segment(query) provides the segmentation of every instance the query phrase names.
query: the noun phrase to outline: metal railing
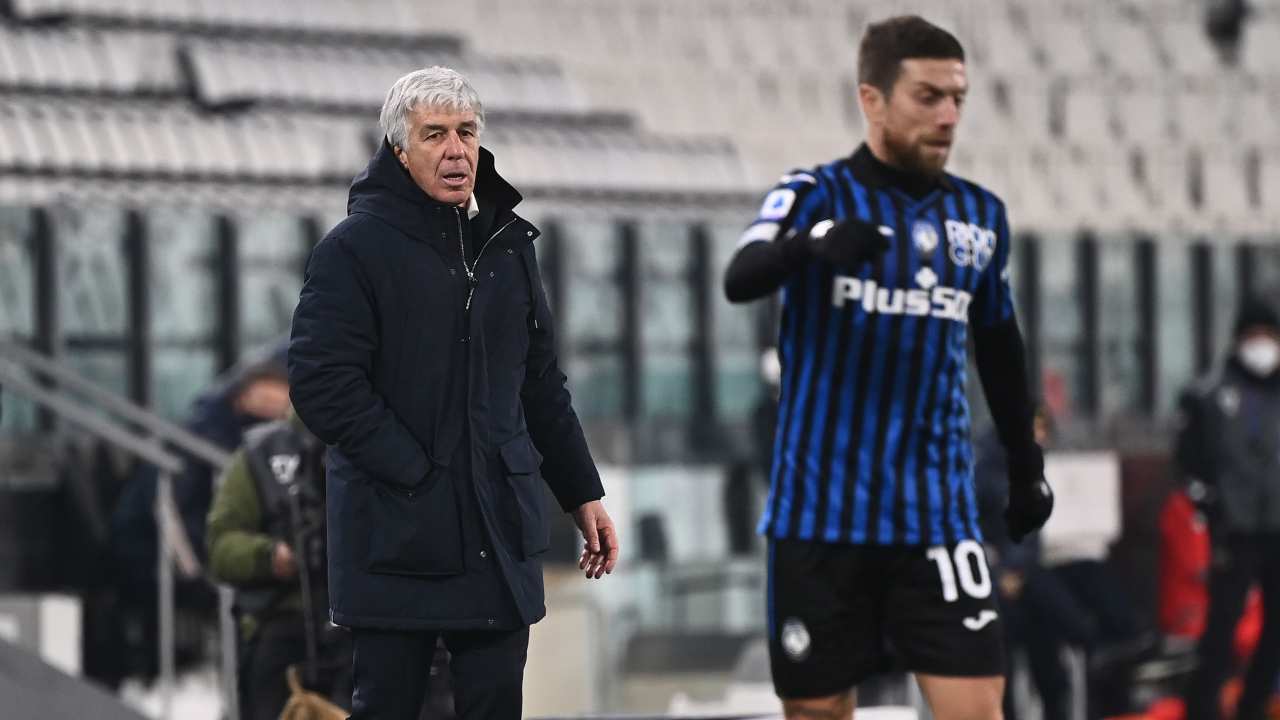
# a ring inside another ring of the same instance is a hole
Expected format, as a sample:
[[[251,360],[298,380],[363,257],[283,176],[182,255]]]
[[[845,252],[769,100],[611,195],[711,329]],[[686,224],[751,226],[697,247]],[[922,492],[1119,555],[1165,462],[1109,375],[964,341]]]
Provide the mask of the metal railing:
[[[158,471],[155,507],[158,546],[157,587],[159,618],[158,646],[162,719],[172,718],[175,677],[175,568],[189,579],[200,576],[203,570],[173,498],[173,477],[184,471],[184,459],[170,448],[176,448],[210,465],[218,474],[230,463],[230,454],[189,431],[93,383],[59,361],[11,341],[0,339],[0,385],[21,395],[75,427],[154,466]],[[225,719],[238,720],[236,677],[236,631],[231,615],[232,591],[224,586],[218,586],[221,669]],[[41,384],[40,377],[48,379],[53,385]]]

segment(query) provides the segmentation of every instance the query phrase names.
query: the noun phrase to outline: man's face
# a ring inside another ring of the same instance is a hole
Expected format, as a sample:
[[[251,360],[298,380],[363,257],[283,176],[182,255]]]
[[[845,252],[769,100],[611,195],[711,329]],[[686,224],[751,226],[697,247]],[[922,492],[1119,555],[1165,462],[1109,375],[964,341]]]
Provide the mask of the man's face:
[[[240,414],[262,420],[278,420],[287,417],[291,407],[288,383],[282,379],[268,378],[257,378],[241,388],[234,401],[235,410]]]
[[[906,170],[932,175],[941,174],[947,162],[964,98],[968,88],[964,62],[953,59],[909,59],[902,61],[900,73],[888,97],[877,88],[865,84],[860,87],[860,98],[869,122],[881,129],[884,146],[891,157],[884,159]]]
[[[397,157],[406,168],[417,185],[430,197],[440,202],[452,205],[463,205],[469,200],[474,188],[479,146],[478,129],[475,113],[471,111],[462,112],[441,108],[416,107],[409,114],[407,147],[395,147]]]

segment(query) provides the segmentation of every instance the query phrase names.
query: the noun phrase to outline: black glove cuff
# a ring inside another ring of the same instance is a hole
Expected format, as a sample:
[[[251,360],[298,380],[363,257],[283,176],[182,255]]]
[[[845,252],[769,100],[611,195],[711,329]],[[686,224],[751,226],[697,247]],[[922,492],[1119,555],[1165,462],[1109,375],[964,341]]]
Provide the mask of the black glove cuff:
[[[1029,446],[1017,449],[1007,449],[1010,484],[1032,484],[1043,479],[1044,475],[1044,459],[1043,452],[1039,446],[1033,442]]]
[[[811,242],[808,228],[798,230],[794,229],[787,232],[785,236],[778,243],[780,247],[784,264],[790,270],[799,269],[811,256]]]

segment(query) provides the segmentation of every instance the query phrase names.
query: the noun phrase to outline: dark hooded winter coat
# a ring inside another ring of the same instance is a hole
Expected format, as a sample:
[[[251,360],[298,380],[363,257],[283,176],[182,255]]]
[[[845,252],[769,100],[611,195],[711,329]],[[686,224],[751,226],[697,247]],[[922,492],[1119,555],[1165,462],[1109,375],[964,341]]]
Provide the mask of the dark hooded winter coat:
[[[341,626],[393,629],[504,628],[533,624],[545,614],[540,557],[550,545],[544,480],[565,512],[604,495],[555,355],[551,319],[533,245],[539,231],[513,211],[522,196],[496,173],[492,154],[481,148],[474,189],[482,214],[469,221],[466,209],[435,202],[414,183],[385,142],[351,188],[347,216],[312,251],[293,323],[288,360],[294,408],[310,430],[327,444],[328,551],[331,618]],[[474,260],[474,282],[469,281],[462,248],[468,265]]]

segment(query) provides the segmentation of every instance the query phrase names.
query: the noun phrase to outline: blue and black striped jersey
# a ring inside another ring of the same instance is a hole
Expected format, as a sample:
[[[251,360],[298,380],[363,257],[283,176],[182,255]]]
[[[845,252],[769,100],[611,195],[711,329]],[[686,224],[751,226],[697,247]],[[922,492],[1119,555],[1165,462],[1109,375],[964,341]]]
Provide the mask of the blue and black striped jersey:
[[[791,230],[803,231],[823,220],[855,217],[876,224],[891,242],[882,258],[858,268],[840,268],[812,259],[791,275],[783,288],[779,349],[783,372],[770,495],[759,529],[772,537],[866,544],[940,544],[982,538],[977,524],[969,409],[965,392],[968,325],[986,326],[1010,320],[1014,315],[1008,273],[1010,234],[1003,204],[994,194],[964,179],[944,174],[927,194],[912,196],[896,185],[865,145],[850,158],[785,176],[766,197],[757,218],[743,234],[742,243],[778,241]]]

